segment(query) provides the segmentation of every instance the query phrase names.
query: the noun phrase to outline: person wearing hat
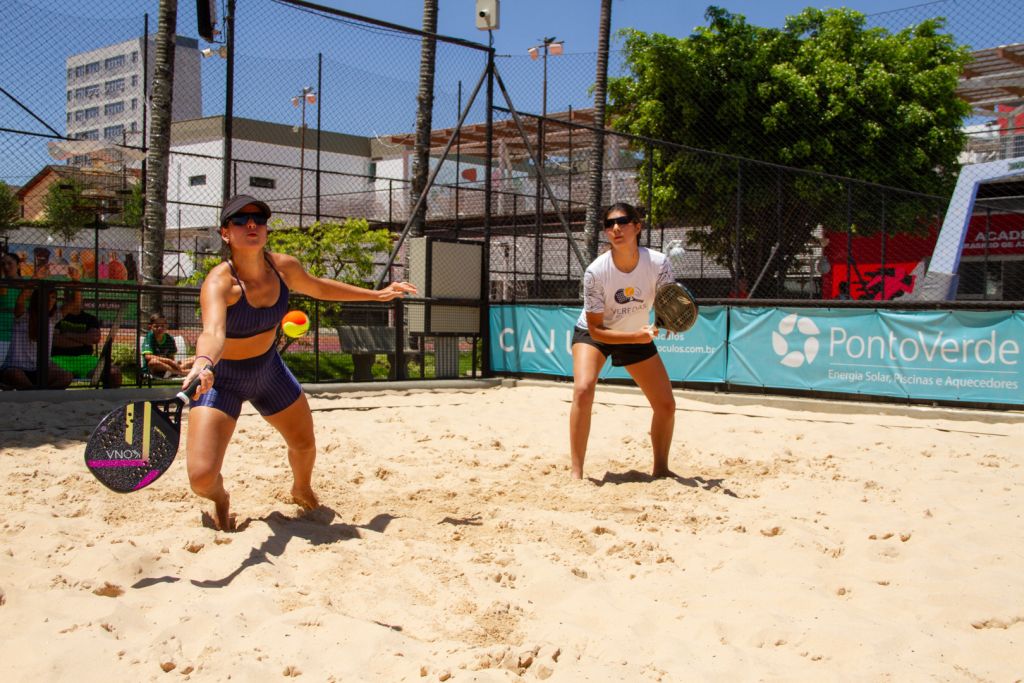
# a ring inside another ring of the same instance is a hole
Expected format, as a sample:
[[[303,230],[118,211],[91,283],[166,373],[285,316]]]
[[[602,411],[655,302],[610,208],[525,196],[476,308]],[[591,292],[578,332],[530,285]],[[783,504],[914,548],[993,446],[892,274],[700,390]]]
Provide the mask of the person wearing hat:
[[[301,387],[282,360],[275,347],[277,326],[289,308],[289,289],[325,301],[386,301],[418,291],[407,282],[394,282],[379,290],[371,290],[334,280],[310,275],[295,257],[266,251],[268,222],[272,212],[267,204],[245,194],[229,198],[221,212],[220,235],[227,254],[225,261],[212,269],[204,280],[200,295],[202,331],[197,340],[194,364],[182,381],[183,389],[197,376],[202,381],[192,400],[187,441],[187,471],[193,492],[214,502],[214,524],[221,531],[233,528],[228,495],[220,471],[243,401],[248,401],[284,438],[293,475],[292,498],[299,506],[310,510],[320,505],[311,483],[316,450],[311,411]]]

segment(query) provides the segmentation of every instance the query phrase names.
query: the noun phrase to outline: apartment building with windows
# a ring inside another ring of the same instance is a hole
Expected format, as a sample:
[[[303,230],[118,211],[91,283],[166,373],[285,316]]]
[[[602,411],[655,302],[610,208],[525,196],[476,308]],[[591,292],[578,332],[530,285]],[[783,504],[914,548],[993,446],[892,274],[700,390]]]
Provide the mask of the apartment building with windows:
[[[69,138],[93,140],[109,140],[118,144],[141,145],[144,139],[146,95],[151,91],[155,54],[154,35],[148,38],[148,51],[143,37],[69,56],[66,61],[66,133]],[[174,83],[172,121],[202,117],[200,53],[196,39],[176,35]]]

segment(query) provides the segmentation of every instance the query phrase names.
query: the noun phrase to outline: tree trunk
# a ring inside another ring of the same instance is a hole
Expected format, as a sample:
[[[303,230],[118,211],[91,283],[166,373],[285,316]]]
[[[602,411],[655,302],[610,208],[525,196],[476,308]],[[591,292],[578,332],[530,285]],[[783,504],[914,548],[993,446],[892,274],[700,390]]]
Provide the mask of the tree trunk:
[[[152,88],[150,125],[145,196],[144,228],[145,232],[142,270],[143,284],[156,285],[163,284],[163,260],[166,226],[166,206],[169,163],[172,100],[177,10],[177,0],[159,0],[158,23],[155,39],[155,55]],[[161,309],[161,297],[148,295],[143,300],[143,308],[148,314]]]
[[[597,68],[594,91],[595,124],[596,129],[588,171],[588,194],[584,232],[588,258],[592,261],[597,255],[598,236],[601,229],[601,215],[603,203],[602,193],[605,119],[611,9],[612,0],[601,0],[601,6],[599,24],[599,38],[597,58]]]
[[[421,59],[417,100],[416,141],[411,192],[411,200],[414,204],[425,190],[429,173],[430,156],[436,43],[432,35],[422,38]],[[423,31],[435,35],[437,28],[438,0],[424,0],[423,21]],[[425,197],[414,217],[410,232],[411,236],[423,236],[427,205]]]

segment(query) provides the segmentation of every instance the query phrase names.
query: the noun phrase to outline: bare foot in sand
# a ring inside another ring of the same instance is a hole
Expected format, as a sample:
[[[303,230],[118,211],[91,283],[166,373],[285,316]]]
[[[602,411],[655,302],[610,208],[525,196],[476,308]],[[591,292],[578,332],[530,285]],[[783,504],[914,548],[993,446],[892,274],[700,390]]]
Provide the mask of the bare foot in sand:
[[[229,513],[230,501],[230,496],[225,492],[223,499],[219,500],[215,500],[215,510],[213,519],[216,529],[222,531],[230,531],[235,529],[235,516]]]
[[[311,487],[296,487],[291,490],[292,497],[294,502],[305,510],[313,510],[319,507],[319,502],[317,497]]]
[[[656,479],[663,478],[675,478],[677,475],[666,467],[662,468],[661,467],[652,469],[652,478]]]

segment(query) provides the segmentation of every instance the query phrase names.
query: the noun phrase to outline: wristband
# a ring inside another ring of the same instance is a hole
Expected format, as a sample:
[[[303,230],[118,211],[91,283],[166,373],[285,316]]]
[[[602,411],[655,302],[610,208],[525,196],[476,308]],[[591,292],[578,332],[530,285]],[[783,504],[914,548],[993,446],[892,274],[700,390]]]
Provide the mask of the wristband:
[[[209,356],[203,355],[198,355],[194,358],[196,359],[200,359],[201,358],[205,359],[210,362],[210,366],[211,368],[214,364],[213,360]]]

